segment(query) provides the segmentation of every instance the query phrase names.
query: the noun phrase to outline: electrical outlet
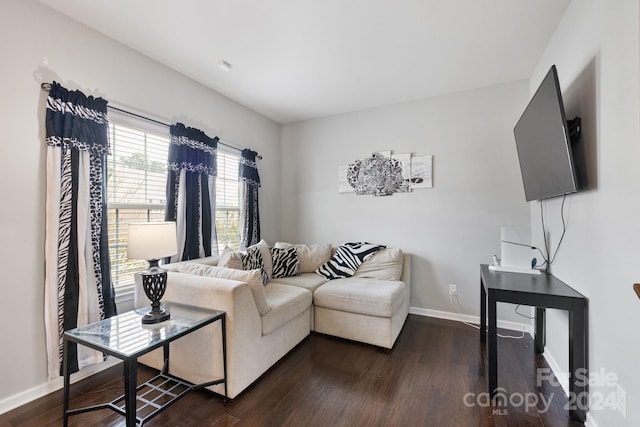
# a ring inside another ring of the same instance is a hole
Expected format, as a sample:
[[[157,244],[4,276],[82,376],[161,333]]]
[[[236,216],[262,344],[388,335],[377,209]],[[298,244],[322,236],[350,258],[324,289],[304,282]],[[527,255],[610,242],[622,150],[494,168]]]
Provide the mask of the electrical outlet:
[[[618,384],[616,384],[616,393],[617,399],[616,405],[618,410],[622,415],[625,419],[626,417],[626,391]]]
[[[457,285],[455,284],[450,284],[449,287],[449,294],[453,296],[456,296],[457,294]]]

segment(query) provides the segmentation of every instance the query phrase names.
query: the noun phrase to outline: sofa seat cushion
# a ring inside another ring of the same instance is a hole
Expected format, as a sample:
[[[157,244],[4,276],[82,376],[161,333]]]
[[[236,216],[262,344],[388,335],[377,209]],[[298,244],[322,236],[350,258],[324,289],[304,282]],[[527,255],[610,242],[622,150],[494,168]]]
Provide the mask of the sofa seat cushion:
[[[381,317],[391,317],[404,304],[407,297],[405,284],[400,281],[392,281],[364,278],[353,278],[333,280],[319,287],[314,293],[314,305],[341,311]]]
[[[298,287],[275,283],[269,283],[264,288],[267,302],[272,310],[261,316],[262,322],[262,334],[266,335],[276,330],[305,311],[310,308],[312,301],[312,294],[309,290]]]
[[[272,279],[272,283],[276,283],[300,287],[308,290],[313,293],[319,287],[323,284],[326,283],[326,279],[314,273],[302,273],[301,275],[293,277],[282,278]]]

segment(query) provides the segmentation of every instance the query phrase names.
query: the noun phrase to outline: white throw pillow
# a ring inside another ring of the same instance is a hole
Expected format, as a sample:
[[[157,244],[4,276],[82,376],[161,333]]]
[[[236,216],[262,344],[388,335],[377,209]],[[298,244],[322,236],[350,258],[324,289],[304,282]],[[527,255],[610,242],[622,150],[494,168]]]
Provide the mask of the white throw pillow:
[[[208,266],[192,263],[185,263],[178,266],[177,271],[181,273],[191,274],[203,276],[220,278],[245,282],[249,285],[251,291],[258,311],[261,315],[269,312],[271,308],[266,299],[261,273],[259,269],[251,270],[244,270],[213,266]]]
[[[296,248],[300,265],[300,273],[313,273],[319,267],[327,262],[333,254],[331,244],[314,244],[310,245],[302,244],[293,244],[282,242],[276,242],[274,247],[279,248],[287,248],[292,247]]]
[[[223,250],[219,257],[218,266],[223,267],[237,269],[243,269],[241,256],[241,252],[235,252],[230,248],[227,245]]]
[[[401,279],[403,268],[403,252],[398,248],[386,248],[378,251],[363,261],[354,274],[353,277],[369,278],[385,280],[397,281]]]

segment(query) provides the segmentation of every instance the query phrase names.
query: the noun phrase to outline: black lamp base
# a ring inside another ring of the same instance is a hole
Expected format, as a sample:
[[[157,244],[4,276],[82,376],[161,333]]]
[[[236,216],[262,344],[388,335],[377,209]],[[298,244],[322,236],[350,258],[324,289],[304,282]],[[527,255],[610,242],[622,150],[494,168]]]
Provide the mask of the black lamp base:
[[[162,322],[167,320],[171,317],[169,311],[165,309],[161,306],[160,301],[165,292],[167,279],[167,271],[159,267],[157,259],[148,260],[149,264],[149,268],[145,271],[141,272],[143,288],[147,297],[151,302],[151,311],[143,316],[141,320],[142,324],[153,324]]]
[[[166,321],[166,320],[170,319],[170,312],[161,307],[156,311],[153,310],[143,316],[141,322],[144,324],[154,324]]]

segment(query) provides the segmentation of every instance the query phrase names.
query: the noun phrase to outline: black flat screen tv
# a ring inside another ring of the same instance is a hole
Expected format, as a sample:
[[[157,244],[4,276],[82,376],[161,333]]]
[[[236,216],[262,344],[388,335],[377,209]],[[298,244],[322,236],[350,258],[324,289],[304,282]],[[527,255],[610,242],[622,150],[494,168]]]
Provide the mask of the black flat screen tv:
[[[514,129],[514,133],[526,199],[527,201],[540,200],[559,196],[578,191],[578,184],[573,159],[570,137],[570,130],[566,117],[555,64],[549,71],[536,91]]]

